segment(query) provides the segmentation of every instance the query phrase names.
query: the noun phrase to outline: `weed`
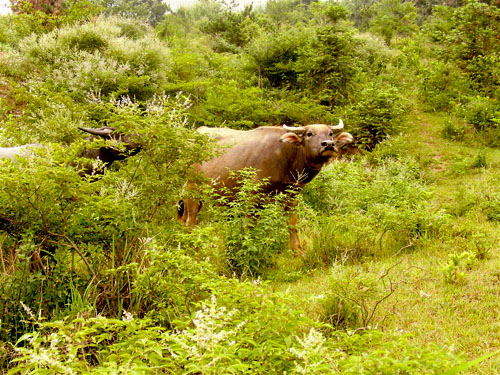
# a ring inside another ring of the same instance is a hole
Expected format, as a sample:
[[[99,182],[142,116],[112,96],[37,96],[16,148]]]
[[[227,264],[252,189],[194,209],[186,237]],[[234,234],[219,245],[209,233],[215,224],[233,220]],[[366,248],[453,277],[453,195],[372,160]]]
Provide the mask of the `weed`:
[[[462,125],[452,121],[448,120],[443,127],[441,132],[443,137],[444,138],[449,140],[458,141],[463,141],[465,137],[466,132],[466,128]]]
[[[477,259],[475,254],[469,251],[465,251],[459,254],[452,253],[448,254],[448,263],[442,267],[442,271],[444,278],[445,282],[456,284],[463,283],[465,279],[465,271],[471,268]]]

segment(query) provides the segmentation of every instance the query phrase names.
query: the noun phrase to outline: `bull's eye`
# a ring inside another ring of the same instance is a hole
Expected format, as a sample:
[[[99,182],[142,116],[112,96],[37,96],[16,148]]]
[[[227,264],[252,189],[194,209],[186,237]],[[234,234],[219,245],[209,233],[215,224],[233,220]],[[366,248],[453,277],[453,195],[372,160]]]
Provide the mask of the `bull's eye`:
[[[313,133],[309,132],[307,133],[307,137],[312,137],[313,135]]]
[[[333,137],[333,132],[330,132],[329,135],[331,137]]]

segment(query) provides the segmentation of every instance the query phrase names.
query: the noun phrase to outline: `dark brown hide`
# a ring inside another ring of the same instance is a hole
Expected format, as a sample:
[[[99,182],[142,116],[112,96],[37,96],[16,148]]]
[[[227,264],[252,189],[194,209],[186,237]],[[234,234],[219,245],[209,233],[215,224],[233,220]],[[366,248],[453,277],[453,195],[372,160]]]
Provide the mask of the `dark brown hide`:
[[[140,144],[132,140],[132,139],[129,135],[125,135],[115,130],[116,129],[111,127],[91,128],[85,128],[79,127],[79,129],[88,133],[93,134],[85,139],[91,142],[97,138],[101,138],[105,140],[113,140],[120,144],[126,150],[109,146],[105,146],[94,149],[89,149],[85,148],[82,153],[82,157],[90,159],[97,159],[103,162],[105,167],[109,167],[113,162],[113,161],[122,160],[139,152],[141,148]],[[102,171],[96,171],[93,166],[89,166],[84,169],[84,174],[89,174],[102,173]]]

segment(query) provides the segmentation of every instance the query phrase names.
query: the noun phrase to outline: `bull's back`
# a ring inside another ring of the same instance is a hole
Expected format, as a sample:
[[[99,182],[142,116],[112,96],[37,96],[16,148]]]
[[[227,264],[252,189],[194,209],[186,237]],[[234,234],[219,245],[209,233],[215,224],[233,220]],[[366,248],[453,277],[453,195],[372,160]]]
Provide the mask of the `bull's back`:
[[[29,155],[32,151],[32,149],[33,149],[41,147],[41,145],[39,144],[28,144],[28,145],[9,147],[0,148],[0,159],[8,159],[15,160],[17,156],[18,157],[21,157]]]
[[[286,146],[280,142],[280,137],[284,132],[281,128],[275,127],[262,127],[249,131],[245,131],[223,128],[200,128],[198,131],[215,137],[218,144],[223,147],[222,154],[214,159],[202,163],[201,169],[207,177],[215,180],[217,185],[223,185],[230,188],[236,185],[236,181],[232,180],[230,176],[231,171],[237,171],[246,168],[255,168],[257,171],[257,179],[267,178],[271,181],[280,181],[284,166],[287,164],[286,157],[284,150]]]

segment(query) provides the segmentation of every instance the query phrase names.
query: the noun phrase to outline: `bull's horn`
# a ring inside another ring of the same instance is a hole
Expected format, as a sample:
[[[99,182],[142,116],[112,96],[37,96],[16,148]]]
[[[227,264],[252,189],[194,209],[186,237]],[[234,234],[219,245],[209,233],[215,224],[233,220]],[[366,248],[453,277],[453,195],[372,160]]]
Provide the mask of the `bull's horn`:
[[[305,127],[295,127],[284,125],[283,126],[283,127],[286,131],[296,133],[301,133],[305,132]]]
[[[330,126],[330,129],[335,131],[339,131],[343,130],[344,126],[344,124],[342,120],[343,119],[339,119],[339,124],[335,126]]]
[[[79,127],[80,130],[84,131],[97,136],[107,136],[111,135],[114,131],[115,129],[110,127],[94,128],[89,128]]]

